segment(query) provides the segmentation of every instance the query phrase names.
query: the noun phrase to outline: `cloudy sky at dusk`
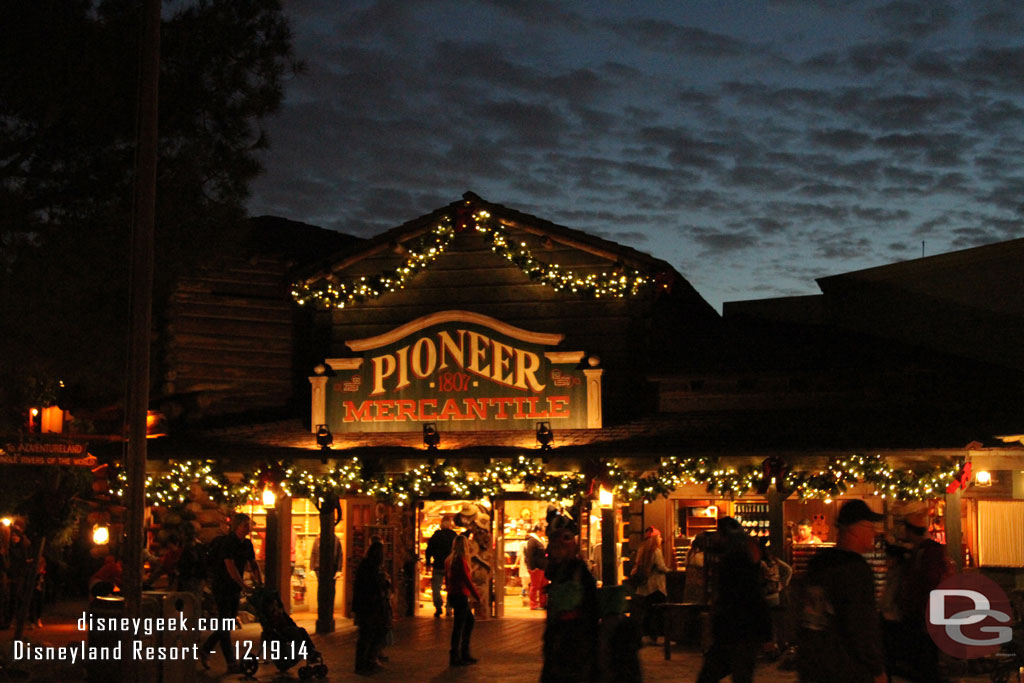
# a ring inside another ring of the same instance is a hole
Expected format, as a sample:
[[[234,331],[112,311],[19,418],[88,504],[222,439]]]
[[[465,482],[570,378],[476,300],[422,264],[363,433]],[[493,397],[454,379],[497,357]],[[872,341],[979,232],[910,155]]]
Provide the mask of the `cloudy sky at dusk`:
[[[272,150],[263,157],[267,172],[253,187],[250,213],[277,215],[366,237],[447,204],[470,189],[488,200],[637,248],[671,262],[718,310],[725,301],[817,292],[814,278],[904,260],[938,253],[1019,237],[1024,214],[1024,6],[1018,0],[851,2],[836,0],[695,0],[591,3],[538,0],[383,0],[379,1],[285,0],[298,52],[308,71],[290,82],[283,111],[269,123]]]

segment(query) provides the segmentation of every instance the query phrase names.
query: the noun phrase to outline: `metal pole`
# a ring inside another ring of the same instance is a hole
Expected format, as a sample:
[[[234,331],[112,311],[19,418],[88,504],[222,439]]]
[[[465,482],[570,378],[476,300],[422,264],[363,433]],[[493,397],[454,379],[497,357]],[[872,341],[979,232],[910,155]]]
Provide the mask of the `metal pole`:
[[[127,483],[125,494],[127,511],[125,547],[122,560],[126,617],[139,617],[141,608],[143,527],[145,507],[146,421],[149,397],[149,357],[153,271],[156,191],[158,86],[161,0],[144,0],[140,51],[136,164],[135,168],[131,263],[131,323],[126,410],[127,455],[125,464]],[[127,657],[122,665],[123,681],[136,680],[134,661]]]

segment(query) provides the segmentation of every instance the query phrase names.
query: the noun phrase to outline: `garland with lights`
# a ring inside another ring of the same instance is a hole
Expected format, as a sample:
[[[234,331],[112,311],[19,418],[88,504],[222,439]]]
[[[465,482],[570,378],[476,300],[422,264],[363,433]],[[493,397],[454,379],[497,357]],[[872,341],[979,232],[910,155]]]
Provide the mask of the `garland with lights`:
[[[897,470],[886,464],[880,455],[831,458],[823,469],[802,472],[786,471],[782,477],[768,475],[781,472],[751,465],[737,467],[721,464],[714,457],[663,458],[654,474],[641,475],[628,472],[613,462],[588,461],[581,472],[547,473],[540,459],[523,454],[512,460],[492,462],[479,475],[471,475],[450,463],[424,464],[403,473],[370,472],[358,458],[336,464],[327,473],[315,473],[284,462],[271,463],[235,482],[214,470],[215,461],[188,461],[172,464],[168,472],[147,476],[147,499],[150,505],[171,506],[188,502],[195,483],[215,501],[231,506],[256,498],[268,486],[289,496],[311,498],[319,505],[330,493],[336,496],[365,495],[403,507],[440,490],[456,498],[471,499],[500,496],[509,484],[520,485],[535,497],[551,502],[593,496],[599,486],[611,491],[621,500],[650,502],[686,484],[703,484],[708,492],[732,499],[753,490],[763,493],[772,485],[780,492],[791,492],[801,499],[831,499],[843,494],[853,483],[871,484],[874,495],[899,501],[928,499],[943,495],[960,476],[965,465],[960,461],[926,471]],[[122,497],[125,478],[120,473],[112,484],[111,494]]]
[[[621,298],[635,295],[655,280],[635,269],[618,266],[612,273],[590,274],[586,275],[563,269],[559,264],[547,263],[534,257],[526,242],[513,243],[504,225],[490,220],[490,213],[481,210],[473,215],[473,224],[476,231],[483,234],[491,246],[492,250],[520,268],[531,280],[542,283],[558,291],[566,290],[594,298]],[[446,216],[426,234],[403,248],[406,259],[402,265],[381,272],[373,276],[364,276],[342,283],[328,281],[314,287],[306,283],[293,285],[292,298],[299,305],[313,304],[326,308],[342,308],[404,288],[409,279],[428,266],[445,251],[457,232],[450,217]]]

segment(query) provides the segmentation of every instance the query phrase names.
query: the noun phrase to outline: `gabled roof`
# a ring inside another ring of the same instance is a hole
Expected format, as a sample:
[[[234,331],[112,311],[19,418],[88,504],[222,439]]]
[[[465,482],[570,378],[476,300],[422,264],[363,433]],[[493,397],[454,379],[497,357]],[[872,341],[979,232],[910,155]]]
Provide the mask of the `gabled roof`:
[[[387,250],[394,250],[404,243],[424,235],[446,216],[454,217],[459,212],[483,210],[491,214],[491,219],[507,227],[526,232],[650,274],[663,273],[683,281],[680,274],[667,262],[632,248],[487,201],[472,192],[465,192],[462,199],[405,223],[364,241],[350,246],[308,263],[296,271],[296,280],[311,284],[358,262]]]

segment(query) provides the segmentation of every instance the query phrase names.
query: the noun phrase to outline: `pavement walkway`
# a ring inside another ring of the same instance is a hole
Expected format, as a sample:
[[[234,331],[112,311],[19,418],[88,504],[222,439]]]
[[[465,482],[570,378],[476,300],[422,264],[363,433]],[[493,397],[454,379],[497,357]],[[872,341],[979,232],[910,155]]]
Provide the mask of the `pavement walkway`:
[[[481,661],[474,666],[449,668],[447,658],[451,619],[433,619],[429,614],[395,621],[394,644],[386,649],[389,660],[379,672],[369,677],[356,676],[353,672],[356,631],[351,621],[338,616],[336,632],[313,637],[329,669],[326,681],[349,681],[370,680],[402,683],[539,681],[541,668],[541,642],[544,624],[542,611],[478,622],[473,635],[473,653]],[[695,650],[673,644],[670,660],[665,660],[663,646],[646,645],[639,653],[645,683],[695,681],[701,664],[701,654]],[[0,662],[0,681],[44,681],[56,683],[74,683],[87,680],[85,667],[66,663],[10,661],[12,631],[0,632],[4,645]],[[165,663],[162,678],[156,667],[140,673],[137,680],[170,683],[203,683],[244,681],[241,675],[227,673],[223,656],[218,652],[210,657],[211,669],[205,672],[195,661]],[[85,608],[85,602],[60,605],[50,611],[42,628],[25,631],[25,639],[37,644],[66,645],[86,640],[76,623]],[[760,663],[754,679],[762,683],[795,683],[796,675],[779,663]],[[264,683],[281,683],[298,680],[298,665],[282,673],[273,664],[265,663],[256,672],[255,680]],[[259,642],[259,624],[249,622],[233,634],[234,640]],[[117,683],[120,679],[120,666],[112,662],[93,678],[104,683]],[[312,614],[299,614],[297,622],[312,633],[315,629]],[[961,682],[981,682],[989,678],[973,676],[956,679]]]

